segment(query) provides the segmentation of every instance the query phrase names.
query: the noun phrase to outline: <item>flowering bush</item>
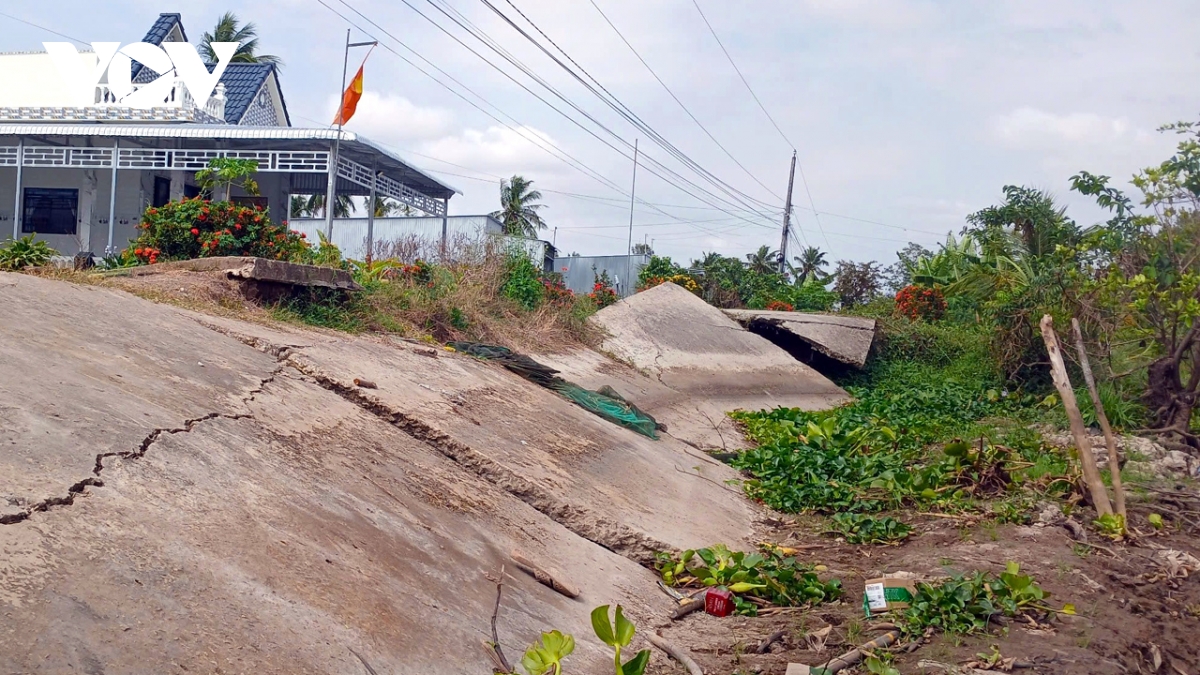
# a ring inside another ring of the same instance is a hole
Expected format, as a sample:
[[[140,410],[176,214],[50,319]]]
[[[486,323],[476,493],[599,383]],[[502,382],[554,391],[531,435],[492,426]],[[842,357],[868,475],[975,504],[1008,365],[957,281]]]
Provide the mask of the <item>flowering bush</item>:
[[[598,310],[616,303],[620,299],[616,292],[612,287],[612,283],[607,271],[594,274],[594,281],[593,291],[586,296],[593,300]]]
[[[186,198],[160,207],[147,209],[139,226],[140,232],[127,250],[143,263],[220,256],[251,256],[298,262],[312,262],[312,252],[304,234],[288,231],[286,221],[276,226],[261,208],[241,206],[231,203]]]
[[[686,274],[679,273],[668,276],[651,276],[644,279],[639,291],[645,290],[669,282],[678,285],[699,296],[702,292],[701,288],[694,278]]]
[[[794,306],[790,303],[778,300],[772,300],[766,304],[765,309],[771,311],[785,311],[789,312],[794,311]]]
[[[929,321],[935,321],[941,318],[945,313],[947,305],[942,292],[936,288],[929,288],[916,285],[910,285],[901,289],[897,294],[895,300],[895,305],[897,313],[911,320],[923,319]]]
[[[555,273],[546,274],[541,277],[541,282],[544,288],[544,296],[547,302],[553,305],[568,305],[574,302],[575,296],[573,292],[567,288],[561,274]]]

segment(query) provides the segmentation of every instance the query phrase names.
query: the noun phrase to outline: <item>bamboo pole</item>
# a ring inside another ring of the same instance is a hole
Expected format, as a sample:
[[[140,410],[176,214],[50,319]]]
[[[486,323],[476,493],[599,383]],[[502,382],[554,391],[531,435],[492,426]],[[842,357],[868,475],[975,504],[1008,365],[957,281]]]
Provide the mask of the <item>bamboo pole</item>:
[[[1039,324],[1050,360],[1052,378],[1061,398],[1069,420],[1072,435],[1075,441],[1083,474],[1097,512],[1101,516],[1112,514],[1112,507],[1098,469],[1063,359],[1059,341],[1053,327],[1053,318],[1049,315],[1045,315]]]
[[[1127,515],[1118,454],[1114,434],[1099,396],[1098,390],[1086,351],[1080,326],[1078,319],[1072,318],[1072,331],[1083,374],[1097,418],[1105,438],[1116,512],[1124,519]]]

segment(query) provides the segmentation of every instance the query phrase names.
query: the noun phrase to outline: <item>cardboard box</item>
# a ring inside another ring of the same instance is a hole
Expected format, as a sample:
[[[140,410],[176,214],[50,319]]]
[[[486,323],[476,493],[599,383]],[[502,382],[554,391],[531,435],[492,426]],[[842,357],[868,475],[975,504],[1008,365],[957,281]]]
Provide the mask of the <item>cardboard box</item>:
[[[916,592],[916,580],[909,578],[883,577],[865,581],[865,586],[863,604],[865,616],[870,617],[873,613],[880,613],[907,608],[915,596]]]
[[[709,588],[705,596],[705,610],[708,614],[719,617],[725,617],[732,613],[734,609],[733,594],[727,590],[715,588]]]

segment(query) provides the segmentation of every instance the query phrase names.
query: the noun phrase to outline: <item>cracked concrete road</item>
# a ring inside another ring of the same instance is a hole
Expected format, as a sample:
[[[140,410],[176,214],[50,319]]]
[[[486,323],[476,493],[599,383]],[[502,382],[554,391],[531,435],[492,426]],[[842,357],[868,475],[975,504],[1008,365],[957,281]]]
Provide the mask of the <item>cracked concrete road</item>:
[[[621,602],[644,630],[661,623],[673,603],[654,588],[654,573],[637,564],[653,546],[683,547],[720,541],[747,548],[757,510],[720,481],[733,475],[725,466],[702,465],[694,450],[671,439],[656,443],[609,424],[491,364],[406,343],[298,330],[278,330],[176,310],[118,292],[0,273],[0,448],[0,498],[7,508],[0,530],[0,673],[362,673],[353,648],[379,672],[489,672],[482,649],[496,593],[490,576],[508,564],[499,634],[511,660],[541,631],[555,628],[589,636],[588,612],[596,605]],[[571,601],[513,569],[508,553],[516,548],[580,585],[583,597]],[[581,640],[573,665],[580,672],[601,672],[612,665],[590,640]],[[368,392],[352,388],[352,377],[368,377],[380,386]]]

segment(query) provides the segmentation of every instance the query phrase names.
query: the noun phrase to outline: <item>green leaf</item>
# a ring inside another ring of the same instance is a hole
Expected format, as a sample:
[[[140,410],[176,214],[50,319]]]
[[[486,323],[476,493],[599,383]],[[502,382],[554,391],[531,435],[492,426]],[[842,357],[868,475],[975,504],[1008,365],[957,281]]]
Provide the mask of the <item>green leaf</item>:
[[[621,666],[621,675],[643,675],[648,663],[651,654],[649,650],[642,650],[634,657]]]
[[[618,604],[615,611],[615,624],[616,628],[614,636],[615,641],[619,646],[624,647],[629,645],[635,633],[635,627],[633,623],[624,617],[622,606]]]
[[[609,619],[609,605],[603,605],[594,609],[591,614],[591,620],[594,632],[600,641],[610,646],[617,646]]]

